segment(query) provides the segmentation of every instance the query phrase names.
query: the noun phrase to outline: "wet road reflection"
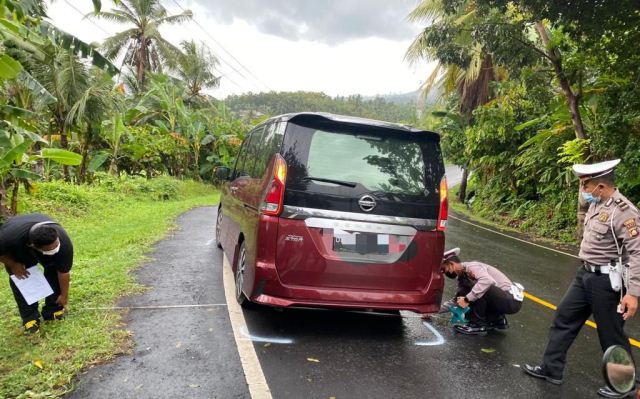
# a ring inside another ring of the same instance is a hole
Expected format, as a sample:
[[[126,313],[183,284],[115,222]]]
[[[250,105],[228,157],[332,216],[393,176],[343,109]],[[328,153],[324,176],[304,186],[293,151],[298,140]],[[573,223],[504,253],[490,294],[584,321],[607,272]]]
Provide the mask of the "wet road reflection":
[[[289,342],[253,341],[256,351],[274,398],[362,398],[377,398],[470,397],[475,398],[596,397],[595,391],[603,382],[600,371],[601,352],[596,332],[593,328],[585,326],[569,353],[564,385],[556,386],[524,376],[519,368],[522,363],[537,363],[541,358],[554,311],[526,299],[522,311],[509,317],[510,329],[504,332],[492,332],[486,337],[458,336],[451,331],[449,314],[435,315],[428,324],[408,311],[395,314],[298,309],[274,310],[266,307],[244,311],[250,335]],[[451,220],[447,232],[447,248],[460,246],[462,260],[477,260],[497,266],[515,281],[522,283],[528,292],[553,304],[557,304],[574,275],[578,264],[575,258],[504,237],[456,220]],[[635,339],[640,332],[638,317],[627,325],[627,330]],[[445,299],[453,294],[453,284],[448,280]],[[639,350],[634,347],[634,357],[640,358]]]

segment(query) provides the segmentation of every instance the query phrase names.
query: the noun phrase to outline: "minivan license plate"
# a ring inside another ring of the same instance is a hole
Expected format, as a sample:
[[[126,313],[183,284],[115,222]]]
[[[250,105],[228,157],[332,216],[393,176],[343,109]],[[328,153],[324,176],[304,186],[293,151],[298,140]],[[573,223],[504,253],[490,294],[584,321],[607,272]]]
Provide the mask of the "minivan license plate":
[[[389,235],[365,232],[350,232],[338,229],[334,229],[333,240],[333,251],[338,252],[346,252],[364,254],[389,254]]]

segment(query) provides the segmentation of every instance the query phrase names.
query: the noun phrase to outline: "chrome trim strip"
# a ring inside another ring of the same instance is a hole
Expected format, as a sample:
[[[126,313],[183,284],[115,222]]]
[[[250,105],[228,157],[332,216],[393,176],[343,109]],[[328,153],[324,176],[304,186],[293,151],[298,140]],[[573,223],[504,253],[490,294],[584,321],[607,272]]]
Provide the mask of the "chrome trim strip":
[[[394,225],[378,223],[367,222],[347,220],[341,220],[321,218],[308,218],[304,220],[307,227],[317,228],[338,229],[348,231],[354,231],[368,233],[390,234],[408,236],[414,237],[416,230],[414,227],[406,225]]]
[[[421,231],[428,231],[435,230],[437,225],[437,220],[431,219],[426,219],[399,217],[393,216],[366,214],[337,211],[302,207],[298,207],[285,205],[280,218],[297,219],[320,218],[353,221],[376,223],[397,225],[404,226],[410,226]]]

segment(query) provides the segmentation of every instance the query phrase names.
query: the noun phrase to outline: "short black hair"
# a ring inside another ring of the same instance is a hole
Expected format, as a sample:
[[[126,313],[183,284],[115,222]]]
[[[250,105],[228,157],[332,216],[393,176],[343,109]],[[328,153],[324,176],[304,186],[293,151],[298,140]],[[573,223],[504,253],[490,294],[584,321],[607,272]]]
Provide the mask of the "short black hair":
[[[54,242],[58,238],[58,234],[56,229],[50,225],[43,225],[39,226],[29,233],[29,237],[31,241],[31,244],[37,248],[40,248],[49,245]]]
[[[443,263],[461,263],[461,261],[459,257],[455,255],[451,255],[453,256],[450,256],[446,259],[445,259]]]
[[[604,184],[609,186],[613,186],[614,185],[615,177],[613,169],[612,171],[604,175],[592,178],[593,179],[587,179],[589,180],[593,183],[597,185],[600,184]]]

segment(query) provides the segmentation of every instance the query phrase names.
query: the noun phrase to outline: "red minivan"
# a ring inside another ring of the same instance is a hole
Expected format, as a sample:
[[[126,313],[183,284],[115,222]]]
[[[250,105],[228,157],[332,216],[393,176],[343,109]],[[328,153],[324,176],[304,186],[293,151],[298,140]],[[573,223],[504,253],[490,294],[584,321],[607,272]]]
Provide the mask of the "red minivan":
[[[278,307],[300,306],[408,310],[424,314],[439,311],[444,283],[440,268],[445,243],[444,232],[448,215],[447,186],[438,134],[401,125],[366,119],[322,113],[295,113],[272,118],[254,128],[247,136],[241,147],[234,168],[218,168],[215,175],[224,181],[216,228],[216,241],[231,263],[235,278],[236,300],[243,305],[251,302]]]

